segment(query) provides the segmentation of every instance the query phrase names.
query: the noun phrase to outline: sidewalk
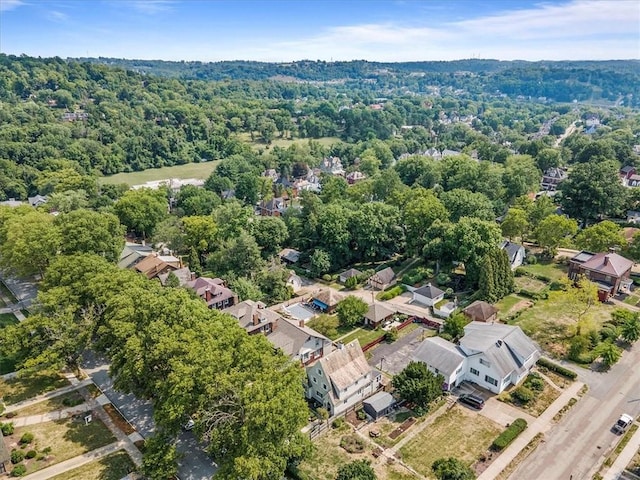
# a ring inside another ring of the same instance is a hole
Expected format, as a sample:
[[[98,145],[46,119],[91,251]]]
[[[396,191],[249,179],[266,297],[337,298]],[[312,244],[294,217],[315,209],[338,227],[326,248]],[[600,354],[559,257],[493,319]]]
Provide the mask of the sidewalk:
[[[640,429],[638,429],[631,438],[630,440],[623,450],[618,456],[612,465],[603,475],[602,480],[617,480],[621,474],[640,448]]]
[[[491,480],[497,477],[529,442],[539,433],[543,433],[552,428],[554,416],[567,404],[572,397],[578,397],[578,393],[584,384],[581,382],[575,382],[568,388],[547,408],[543,414],[539,417],[518,437],[513,442],[509,447],[501,453],[476,480]]]
[[[11,421],[16,428],[42,423],[53,421],[62,420],[77,414],[86,412],[90,410],[88,404],[84,403],[74,407],[70,407],[41,414],[21,417],[14,417]]]
[[[90,385],[93,381],[90,379],[85,379],[83,381],[37,396],[29,400],[27,400],[6,406],[4,414],[16,411],[22,408],[46,401],[50,399],[76,390],[84,386]]]
[[[123,442],[119,441],[91,451],[35,472],[22,478],[25,480],[45,480],[99,459],[123,449],[125,447]]]

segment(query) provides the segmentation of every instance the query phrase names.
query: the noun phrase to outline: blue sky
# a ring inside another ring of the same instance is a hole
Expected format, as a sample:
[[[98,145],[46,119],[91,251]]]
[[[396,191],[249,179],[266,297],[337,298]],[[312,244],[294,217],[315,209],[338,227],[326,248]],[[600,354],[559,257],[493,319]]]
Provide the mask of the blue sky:
[[[640,0],[558,0],[538,1],[516,0],[347,0],[339,1],[297,0],[0,0],[0,53],[50,57],[104,56],[121,58],[207,61],[230,60],[290,61],[303,59],[340,60],[364,59],[376,61],[449,60],[465,58],[493,58],[505,60],[594,60],[640,58]]]

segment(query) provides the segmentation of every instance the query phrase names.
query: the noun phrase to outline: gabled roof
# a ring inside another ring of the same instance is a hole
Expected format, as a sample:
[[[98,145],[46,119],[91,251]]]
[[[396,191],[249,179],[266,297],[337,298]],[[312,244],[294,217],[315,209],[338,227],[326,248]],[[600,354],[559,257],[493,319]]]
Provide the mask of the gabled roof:
[[[310,328],[301,326],[292,321],[283,318],[279,318],[275,329],[271,334],[267,335],[268,340],[277,348],[280,348],[284,353],[290,357],[294,357],[298,355],[306,342],[311,339],[317,339],[323,342],[331,342],[328,338]]]
[[[38,194],[39,195],[37,195],[33,197],[28,197],[28,201],[31,206],[35,207],[45,203],[49,200],[47,196],[43,196]]]
[[[185,268],[178,269],[172,272],[163,273],[158,275],[159,280],[163,286],[166,285],[169,274],[172,273],[178,278],[179,284],[181,286],[183,286],[192,279],[192,273],[188,267],[183,267]]]
[[[616,253],[607,253],[603,252],[595,254],[590,254],[589,252],[581,252],[572,259],[581,264],[581,267],[585,269],[611,276],[620,277],[633,267],[633,261],[629,260],[622,256]],[[591,258],[586,258],[589,253]],[[584,258],[586,260],[580,260]]]
[[[358,340],[354,341],[339,348],[319,360],[320,365],[325,373],[330,379],[334,387],[338,391],[345,390],[352,385],[358,380],[370,373],[372,369],[367,362]]]
[[[463,351],[456,345],[440,337],[430,337],[423,341],[414,352],[412,356],[415,361],[422,362],[437,369],[446,376],[452,375],[460,366],[466,357]]]
[[[289,248],[285,248],[279,252],[279,257],[292,263],[296,263],[299,259],[300,255],[300,252],[294,249]]]
[[[429,283],[417,289],[412,292],[430,299],[434,299],[445,294],[445,292]]]
[[[381,412],[395,404],[395,400],[391,394],[384,391],[380,391],[367,399],[362,403],[369,405],[377,412]]]
[[[334,306],[344,299],[343,295],[340,294],[331,289],[325,289],[320,291],[313,296],[314,299],[330,307]]]
[[[627,174],[633,172],[635,172],[635,167],[630,165],[626,165],[628,166],[623,166],[620,170],[621,173]]]
[[[375,303],[370,305],[365,317],[375,323],[377,323],[394,314],[395,312],[381,303]]]
[[[354,268],[352,268],[348,270],[343,272],[338,276],[340,277],[344,277],[348,279],[349,278],[357,276],[362,274],[362,272]]]
[[[133,266],[135,270],[147,276],[147,278],[154,278],[158,273],[163,273],[166,268],[169,268],[175,270],[179,268],[179,260],[174,257],[164,257],[154,254],[150,254]]]
[[[146,245],[137,244],[127,242],[125,246],[122,251],[117,265],[121,268],[129,268],[136,264],[139,261],[153,252],[152,248]]]
[[[489,324],[481,322],[471,322],[464,328],[465,334],[460,341],[460,347],[470,355],[474,352],[481,352],[491,364],[491,368],[498,372],[503,378],[514,370],[519,371],[523,368],[523,361],[527,359],[532,355],[540,355],[539,349],[523,332],[520,327],[502,324]]]
[[[185,286],[195,291],[195,293],[206,301],[208,305],[213,305],[231,298],[235,298],[235,293],[224,285],[224,281],[218,278],[201,277],[187,282]]]
[[[521,245],[512,242],[508,240],[506,240],[501,243],[500,248],[506,251],[510,262],[513,263],[515,260],[517,255],[519,251],[524,251],[524,247]]]
[[[468,315],[478,319],[486,320],[490,318],[497,313],[498,313],[498,309],[492,305],[486,302],[477,300],[475,301],[464,309],[463,312]]]
[[[222,312],[227,313],[237,319],[241,327],[250,332],[260,327],[266,323],[271,323],[278,322],[282,317],[275,312],[266,308],[264,303],[250,300],[246,300],[230,307],[223,309]]]
[[[384,284],[387,284],[391,282],[395,277],[395,273],[391,267],[388,267],[376,273],[372,276],[375,277],[380,283]]]

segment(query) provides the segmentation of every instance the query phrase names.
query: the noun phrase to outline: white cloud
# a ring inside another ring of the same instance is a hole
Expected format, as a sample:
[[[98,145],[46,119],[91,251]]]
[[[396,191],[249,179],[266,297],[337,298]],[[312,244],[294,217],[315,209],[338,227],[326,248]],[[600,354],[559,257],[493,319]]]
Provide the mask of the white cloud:
[[[444,60],[479,57],[483,58],[539,60],[640,58],[640,3],[632,0],[586,1],[577,0],[563,4],[540,4],[533,8],[514,10],[477,18],[428,26],[405,25],[396,23],[368,24],[331,27],[317,35],[306,38],[269,44],[257,49],[248,57],[246,51],[243,58],[256,58],[274,61],[285,61],[304,58],[334,60],[364,59],[385,61]],[[424,23],[429,19],[415,19]]]
[[[0,0],[0,11],[8,11],[16,8],[24,4],[25,3],[20,0]]]
[[[50,20],[57,22],[65,22],[69,19],[68,15],[62,12],[54,10],[52,10],[47,12],[47,15]]]
[[[174,2],[173,0],[134,0],[126,3],[135,9],[147,14],[157,14],[163,12],[172,10]]]

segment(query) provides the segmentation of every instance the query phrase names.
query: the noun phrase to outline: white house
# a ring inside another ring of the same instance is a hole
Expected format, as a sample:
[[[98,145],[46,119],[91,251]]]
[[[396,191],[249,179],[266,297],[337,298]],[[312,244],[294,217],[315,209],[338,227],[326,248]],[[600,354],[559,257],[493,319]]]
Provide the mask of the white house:
[[[501,324],[489,324],[481,322],[472,322],[464,328],[465,333],[458,346],[439,337],[426,338],[413,354],[413,360],[425,363],[430,371],[440,374],[445,378],[443,389],[449,390],[466,380],[498,394],[510,385],[515,385],[525,378],[540,357],[540,350],[524,333],[519,327]]]
[[[449,318],[452,314],[457,308],[458,306],[456,301],[442,302],[442,301],[433,305],[433,312],[435,316],[442,318]]]
[[[382,379],[381,374],[368,365],[363,352],[358,341],[354,341],[348,344],[339,346],[339,348],[306,368],[307,378],[306,398],[316,401],[329,411],[330,416],[340,415],[352,407],[373,394],[380,388]]]
[[[413,301],[427,306],[433,307],[437,303],[444,299],[445,292],[429,283],[413,291]]]
[[[523,264],[525,257],[525,250],[523,246],[512,242],[508,240],[506,240],[501,243],[500,248],[506,252],[510,262],[512,270],[514,270]]]

